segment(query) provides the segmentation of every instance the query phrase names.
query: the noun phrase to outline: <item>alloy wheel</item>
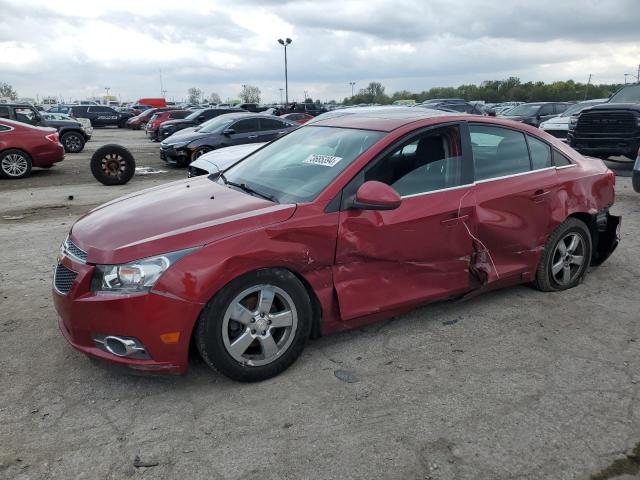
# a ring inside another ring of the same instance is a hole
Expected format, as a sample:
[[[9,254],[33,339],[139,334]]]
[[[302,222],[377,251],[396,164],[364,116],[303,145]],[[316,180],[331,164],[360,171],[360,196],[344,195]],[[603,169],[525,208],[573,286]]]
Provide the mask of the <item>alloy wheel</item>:
[[[18,153],[12,153],[3,157],[0,166],[2,169],[3,173],[10,177],[19,177],[25,174],[29,168],[27,159],[25,156]]]
[[[80,151],[81,147],[82,146],[80,137],[74,134],[70,134],[72,135],[67,135],[65,138],[65,145],[67,148],[67,150],[74,153]]]
[[[282,289],[273,285],[257,285],[241,292],[231,302],[224,315],[222,325],[222,335],[225,348],[231,357],[242,364],[253,366],[260,366],[268,364],[274,361],[287,351],[293,340],[298,326],[298,318],[296,309],[292,298]]]
[[[126,163],[124,158],[120,155],[116,153],[110,153],[103,158],[101,162],[101,167],[105,174],[111,177],[116,177],[122,175],[126,168]]]
[[[561,239],[557,244],[553,253],[551,265],[551,271],[553,278],[558,285],[565,286],[573,282],[580,274],[586,259],[585,258],[586,247],[583,237],[578,233],[574,232],[570,232]]]

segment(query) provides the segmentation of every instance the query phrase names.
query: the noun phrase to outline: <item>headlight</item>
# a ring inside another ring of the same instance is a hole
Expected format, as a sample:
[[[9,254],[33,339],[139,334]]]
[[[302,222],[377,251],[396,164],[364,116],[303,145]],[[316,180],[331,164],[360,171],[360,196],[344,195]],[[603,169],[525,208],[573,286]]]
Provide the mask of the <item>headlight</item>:
[[[569,120],[569,129],[571,130],[575,129],[576,126],[578,122],[578,116],[571,116]]]
[[[91,291],[98,292],[135,293],[149,291],[160,277],[170,266],[181,258],[195,250],[192,248],[158,256],[150,257],[134,261],[126,264],[118,265],[96,265],[92,280]]]

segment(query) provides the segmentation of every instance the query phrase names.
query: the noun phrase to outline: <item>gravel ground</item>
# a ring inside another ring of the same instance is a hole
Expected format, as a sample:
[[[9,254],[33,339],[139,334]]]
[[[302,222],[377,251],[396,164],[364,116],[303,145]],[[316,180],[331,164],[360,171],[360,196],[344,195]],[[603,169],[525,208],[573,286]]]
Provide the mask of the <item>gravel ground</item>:
[[[582,285],[565,293],[545,294],[526,287],[511,288],[466,301],[435,304],[394,319],[311,342],[298,362],[281,376],[258,384],[236,384],[214,373],[194,357],[188,376],[167,378],[131,376],[96,365],[69,347],[58,331],[50,290],[50,277],[58,247],[75,218],[94,205],[135,190],[185,176],[185,170],[166,169],[158,156],[158,145],[145,140],[142,132],[99,129],[83,154],[68,155],[62,164],[21,181],[0,181],[0,322],[0,479],[121,479],[125,478],[290,479],[573,479],[638,478],[640,451],[632,452],[640,440],[640,356],[639,297],[640,196],[632,191],[629,178],[618,178],[615,213],[623,215],[623,242],[604,266],[592,270]],[[98,146],[111,142],[121,143],[133,150],[139,165],[161,168],[168,172],[135,178],[125,187],[104,187],[91,179],[87,159]]]

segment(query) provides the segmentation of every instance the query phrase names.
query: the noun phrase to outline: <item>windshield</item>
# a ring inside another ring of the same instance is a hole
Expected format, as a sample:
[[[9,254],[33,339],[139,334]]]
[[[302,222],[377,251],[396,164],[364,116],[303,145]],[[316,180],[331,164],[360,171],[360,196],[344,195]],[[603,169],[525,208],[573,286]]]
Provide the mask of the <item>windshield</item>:
[[[640,103],[640,84],[636,85],[632,85],[625,87],[614,95],[609,101],[611,103]]]
[[[226,115],[221,115],[203,123],[196,131],[207,133],[220,133],[237,118],[230,118]]]
[[[259,150],[225,172],[225,179],[238,184],[244,184],[257,191],[273,196],[281,203],[291,203],[311,201],[332,181],[359,156],[384,136],[384,132],[329,127],[309,126],[296,130]]]
[[[535,104],[524,104],[526,105],[521,105],[513,108],[513,109],[508,110],[508,116],[530,116],[535,115],[538,111],[541,105]],[[507,112],[504,113],[507,114]]]

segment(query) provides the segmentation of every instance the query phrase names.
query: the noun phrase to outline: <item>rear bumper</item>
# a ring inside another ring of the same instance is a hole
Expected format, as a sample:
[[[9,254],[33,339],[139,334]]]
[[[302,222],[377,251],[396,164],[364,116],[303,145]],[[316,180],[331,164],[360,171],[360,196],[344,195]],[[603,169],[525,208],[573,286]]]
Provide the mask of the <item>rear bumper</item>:
[[[64,160],[64,147],[59,143],[51,147],[48,147],[44,150],[31,154],[33,166],[38,167],[46,167],[54,164]]]

